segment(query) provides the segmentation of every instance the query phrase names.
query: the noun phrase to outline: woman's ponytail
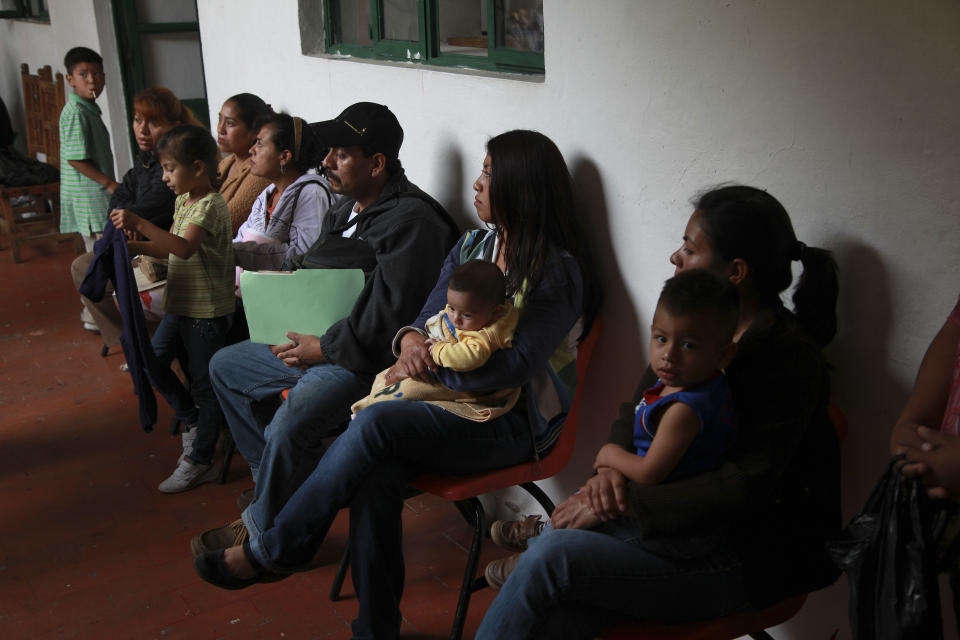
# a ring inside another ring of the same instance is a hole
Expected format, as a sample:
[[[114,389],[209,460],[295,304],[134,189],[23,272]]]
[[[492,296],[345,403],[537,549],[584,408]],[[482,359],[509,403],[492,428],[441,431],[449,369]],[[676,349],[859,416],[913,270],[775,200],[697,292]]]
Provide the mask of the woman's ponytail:
[[[837,264],[830,252],[821,248],[810,247],[800,244],[798,258],[803,266],[803,270],[792,298],[796,317],[800,323],[821,347],[826,346],[835,336],[837,328],[836,306],[839,292]]]

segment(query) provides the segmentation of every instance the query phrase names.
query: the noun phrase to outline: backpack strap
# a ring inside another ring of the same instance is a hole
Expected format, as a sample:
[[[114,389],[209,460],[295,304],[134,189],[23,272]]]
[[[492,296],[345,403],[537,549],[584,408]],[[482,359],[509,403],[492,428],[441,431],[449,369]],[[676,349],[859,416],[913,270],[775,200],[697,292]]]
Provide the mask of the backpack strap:
[[[291,212],[295,213],[298,201],[303,188],[309,184],[315,184],[320,186],[323,190],[327,197],[328,203],[328,211],[333,203],[332,195],[329,188],[325,182],[318,176],[318,177],[303,181],[296,185],[290,185],[296,188],[291,205]]]

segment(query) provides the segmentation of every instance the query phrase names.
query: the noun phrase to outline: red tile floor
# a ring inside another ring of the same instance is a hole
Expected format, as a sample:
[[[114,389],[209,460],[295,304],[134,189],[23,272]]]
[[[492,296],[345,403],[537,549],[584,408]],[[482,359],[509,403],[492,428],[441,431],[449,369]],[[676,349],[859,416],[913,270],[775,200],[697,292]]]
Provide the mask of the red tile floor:
[[[152,434],[141,431],[129,373],[121,372],[122,353],[101,358],[99,337],[80,328],[80,305],[69,276],[69,266],[75,255],[67,242],[55,248],[24,249],[25,263],[14,264],[8,249],[0,251],[0,440],[0,639],[86,638],[348,638],[357,603],[348,578],[341,602],[331,602],[326,596],[347,536],[347,520],[342,512],[323,547],[327,562],[320,568],[279,582],[238,591],[220,590],[201,581],[194,573],[188,541],[196,532],[238,518],[235,498],[252,484],[244,462],[236,455],[226,485],[209,484],[179,495],[160,494],[155,486],[172,471],[181,443],[166,431],[172,414],[162,401],[158,426]],[[407,579],[402,604],[405,638],[448,637],[471,532],[452,505],[428,496],[408,500],[404,520]],[[489,588],[473,595],[464,637],[471,638],[494,594]],[[480,566],[503,553],[488,544]]]

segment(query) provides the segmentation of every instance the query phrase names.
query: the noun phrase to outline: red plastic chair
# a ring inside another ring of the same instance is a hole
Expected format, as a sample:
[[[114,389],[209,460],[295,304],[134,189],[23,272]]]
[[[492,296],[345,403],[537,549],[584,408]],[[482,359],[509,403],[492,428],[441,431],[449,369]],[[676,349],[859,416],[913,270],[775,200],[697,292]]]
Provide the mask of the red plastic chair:
[[[548,514],[556,507],[549,497],[535,484],[536,480],[546,479],[560,472],[570,460],[575,444],[580,405],[589,363],[600,333],[600,324],[598,318],[587,337],[578,345],[577,368],[577,386],[573,402],[560,435],[555,444],[540,460],[488,472],[465,475],[425,474],[417,477],[409,484],[413,490],[411,495],[426,492],[454,502],[467,520],[474,525],[474,533],[461,587],[457,608],[450,636],[452,640],[460,640],[472,592],[488,586],[484,577],[475,578],[481,550],[487,528],[485,511],[477,496],[513,486],[519,486],[533,496]],[[339,600],[341,587],[349,565],[349,552],[345,551],[337,574],[331,587],[330,600]]]
[[[698,622],[675,624],[658,624],[646,622],[627,622],[619,624],[605,631],[600,637],[605,640],[731,640],[744,636],[749,636],[755,640],[774,640],[766,629],[786,622],[798,612],[805,602],[808,594],[802,594],[787,599],[764,609],[743,611],[732,615]],[[831,403],[828,407],[828,415],[837,433],[839,442],[843,442],[848,432],[848,423],[842,409]]]

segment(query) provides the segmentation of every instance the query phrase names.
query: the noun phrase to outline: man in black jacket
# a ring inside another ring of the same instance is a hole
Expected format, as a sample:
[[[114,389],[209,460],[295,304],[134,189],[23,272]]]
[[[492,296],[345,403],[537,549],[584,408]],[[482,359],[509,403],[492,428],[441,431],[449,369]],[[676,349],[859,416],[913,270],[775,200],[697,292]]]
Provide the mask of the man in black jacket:
[[[447,252],[457,240],[458,228],[439,204],[407,180],[398,158],[404,132],[387,106],[357,102],[334,119],[313,126],[320,139],[332,148],[323,163],[333,191],[345,195],[325,217],[320,237],[307,253],[294,259],[294,267],[335,261],[336,266],[362,268],[367,274],[366,283],[349,316],[333,324],[321,337],[288,332],[289,343],[272,346],[243,342],[219,351],[211,361],[211,379],[238,449],[250,465],[256,482],[252,501],[242,514],[242,520],[199,534],[190,543],[194,554],[245,543],[249,531],[261,531],[272,526],[275,515],[315,467],[323,451],[321,439],[336,434],[349,416],[349,406],[367,393],[374,375],[392,362],[391,342],[397,330],[415,318],[437,278]],[[265,427],[257,420],[252,404],[274,396],[289,387],[290,394]]]

